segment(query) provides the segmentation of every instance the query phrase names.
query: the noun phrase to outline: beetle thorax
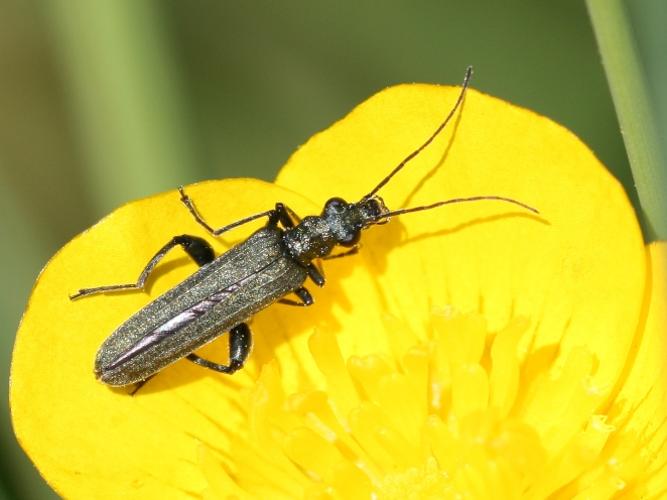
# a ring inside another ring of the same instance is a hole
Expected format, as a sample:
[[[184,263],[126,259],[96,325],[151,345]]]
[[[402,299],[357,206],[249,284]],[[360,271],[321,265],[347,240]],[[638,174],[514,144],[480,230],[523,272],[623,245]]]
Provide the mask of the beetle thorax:
[[[337,242],[327,221],[321,217],[317,216],[307,216],[298,225],[285,231],[283,239],[288,250],[292,257],[302,264],[309,264],[312,260],[329,255]]]

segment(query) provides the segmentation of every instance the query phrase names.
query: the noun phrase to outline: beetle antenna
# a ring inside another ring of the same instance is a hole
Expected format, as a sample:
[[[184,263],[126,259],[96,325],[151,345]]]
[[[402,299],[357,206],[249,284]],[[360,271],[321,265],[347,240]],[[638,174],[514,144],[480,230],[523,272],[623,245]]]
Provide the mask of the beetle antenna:
[[[410,208],[399,209],[394,211],[389,211],[382,214],[378,219],[383,219],[408,213],[433,209],[441,206],[465,202],[471,202],[485,200],[495,200],[510,203],[519,206],[536,214],[541,213],[537,209],[514,199],[500,196],[490,195],[484,195],[482,196],[478,196],[454,198],[438,202],[428,205]]]
[[[370,192],[362,198],[362,202],[370,198],[374,195],[384,186],[390,181],[392,177],[396,174],[411,160],[415,157],[433,141],[445,127],[451,119],[462,102],[471,77],[473,70],[472,66],[468,66],[466,70],[460,93],[454,106],[443,121],[427,140],[420,146],[405,158]]]

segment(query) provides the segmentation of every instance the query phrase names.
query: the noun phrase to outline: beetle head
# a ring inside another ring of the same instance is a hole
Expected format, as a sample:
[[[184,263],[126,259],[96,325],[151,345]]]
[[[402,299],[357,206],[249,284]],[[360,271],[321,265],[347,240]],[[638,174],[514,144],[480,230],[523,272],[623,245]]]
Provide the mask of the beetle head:
[[[427,140],[420,146],[409,154],[380,181],[371,191],[355,203],[349,203],[340,198],[331,198],[326,203],[321,217],[326,220],[336,244],[346,247],[353,247],[359,242],[361,230],[375,224],[382,224],[388,222],[390,217],[415,212],[429,210],[442,206],[456,203],[486,200],[495,200],[511,203],[522,207],[535,213],[540,213],[537,209],[511,198],[495,195],[483,195],[454,198],[416,207],[404,208],[391,211],[386,207],[382,199],[377,193],[414,158],[420,154],[442,131],[453,117],[462,104],[469,81],[472,74],[472,67],[467,67],[462,87],[454,106]]]
[[[355,203],[351,203],[347,202],[341,198],[335,197],[328,200],[325,205],[321,216],[326,220],[337,243],[338,244],[345,247],[351,247],[355,245],[359,242],[361,231],[371,225],[385,221],[385,214],[389,212],[382,199],[378,196],[374,196]]]

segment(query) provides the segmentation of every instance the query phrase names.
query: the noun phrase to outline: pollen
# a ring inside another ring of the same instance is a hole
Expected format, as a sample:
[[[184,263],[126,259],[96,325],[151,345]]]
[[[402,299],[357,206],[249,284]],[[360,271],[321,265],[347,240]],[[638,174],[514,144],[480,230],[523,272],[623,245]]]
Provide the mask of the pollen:
[[[602,391],[590,383],[596,360],[585,347],[573,350],[560,367],[547,363],[538,355],[522,354],[522,345],[530,335],[530,322],[518,317],[499,332],[488,331],[481,315],[456,315],[440,311],[432,314],[430,339],[409,346],[392,357],[372,354],[344,359],[334,334],[317,330],[309,339],[310,351],[325,381],[322,387],[289,393],[284,390],[276,364],[266,365],[247,398],[248,432],[234,440],[231,450],[234,461],[217,461],[214,452],[202,445],[203,469],[213,497],[235,493],[240,496],[258,497],[269,491],[289,497],[418,499],[429,498],[573,498],[579,494],[602,499],[619,493],[640,495],[651,464],[651,455],[642,451],[639,437],[625,431],[623,422],[610,423],[613,417],[599,412]],[[398,349],[407,327],[395,318],[386,318],[387,334]]]

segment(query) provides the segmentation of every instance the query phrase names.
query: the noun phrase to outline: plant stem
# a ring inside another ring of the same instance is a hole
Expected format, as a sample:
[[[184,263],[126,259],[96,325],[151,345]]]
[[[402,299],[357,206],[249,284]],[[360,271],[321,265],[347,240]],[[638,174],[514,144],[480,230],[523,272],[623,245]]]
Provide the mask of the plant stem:
[[[605,69],[619,121],[648,233],[645,238],[649,241],[658,240],[667,240],[667,167],[658,137],[656,122],[649,96],[643,69],[639,61],[638,52],[633,36],[629,20],[621,0],[587,0],[587,5]]]

